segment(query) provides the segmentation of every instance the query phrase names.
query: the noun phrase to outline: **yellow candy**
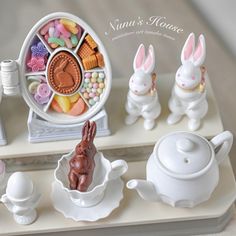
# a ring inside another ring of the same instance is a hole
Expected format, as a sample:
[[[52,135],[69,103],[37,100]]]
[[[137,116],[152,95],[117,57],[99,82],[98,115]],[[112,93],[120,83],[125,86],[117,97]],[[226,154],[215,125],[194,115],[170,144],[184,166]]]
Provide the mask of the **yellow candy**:
[[[79,99],[80,95],[79,94],[75,94],[73,95],[68,97],[71,103],[74,103]]]
[[[72,27],[76,27],[76,23],[70,20],[66,19],[60,19],[60,23],[66,26],[67,25]]]
[[[71,106],[70,99],[68,97],[64,96],[55,95],[54,98],[57,102],[63,111],[65,113],[69,111]]]
[[[70,25],[64,25],[66,29],[72,33],[73,34],[77,34],[78,32],[78,28],[74,27],[73,27]]]

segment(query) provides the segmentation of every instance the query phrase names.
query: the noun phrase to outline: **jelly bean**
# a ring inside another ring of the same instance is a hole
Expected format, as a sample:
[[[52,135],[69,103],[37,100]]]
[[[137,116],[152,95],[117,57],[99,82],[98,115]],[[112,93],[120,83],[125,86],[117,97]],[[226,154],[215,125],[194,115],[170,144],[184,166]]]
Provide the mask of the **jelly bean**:
[[[65,25],[65,28],[70,32],[73,34],[77,34],[78,33],[78,29],[75,27],[73,27],[69,25]]]
[[[50,96],[51,92],[51,91],[48,85],[44,83],[40,84],[37,88],[37,92],[42,98],[46,98],[46,97]]]
[[[64,26],[63,24],[58,24],[56,27],[57,29],[64,37],[69,38],[71,35],[71,33],[67,31],[67,30]]]
[[[99,84],[98,83],[94,83],[93,86],[93,88],[97,89],[99,86]]]
[[[97,78],[98,74],[97,72],[93,72],[92,74],[92,78]]]
[[[77,25],[78,33],[77,34],[77,38],[80,39],[82,35],[82,28],[81,27]]]
[[[44,39],[47,41],[48,41],[49,35],[48,33],[44,35]]]
[[[87,77],[84,81],[86,82],[84,83],[89,83],[90,81],[89,77],[88,79]]]
[[[89,104],[93,106],[95,103],[96,102],[92,99],[89,99]]]
[[[100,79],[103,79],[105,77],[104,73],[100,72],[98,76],[99,76]]]
[[[92,88],[93,86],[92,82],[91,84],[90,82],[88,85],[89,88]]]
[[[79,99],[80,95],[79,94],[75,94],[67,97],[69,98],[69,99],[71,103],[73,103],[77,101]]]
[[[105,84],[103,83],[99,83],[99,88],[103,89],[105,86]]]
[[[96,102],[100,101],[99,100],[99,96],[96,96],[92,99]]]
[[[52,49],[53,48],[54,49],[58,47],[59,45],[55,43],[51,43],[50,45]]]
[[[91,92],[89,93],[89,97],[93,98],[94,96],[95,98],[95,94]]]
[[[40,34],[43,35],[44,35],[48,32],[49,28],[54,26],[54,24],[52,21],[48,23],[40,30]]]
[[[91,92],[91,88],[86,88],[86,90],[89,94]]]
[[[103,89],[99,88],[98,87],[97,91],[100,95],[103,91]]]
[[[50,37],[55,37],[54,32],[55,34],[55,28],[54,27],[50,27],[48,31],[49,38]]]
[[[91,78],[91,73],[87,72],[85,74],[85,78]]]
[[[61,24],[73,27],[76,27],[76,23],[70,20],[66,19],[60,19],[60,22]]]
[[[40,96],[37,92],[34,96],[34,98],[38,104],[42,104],[40,105],[47,103],[49,101],[49,97],[45,97],[45,98]]]
[[[62,35],[60,37],[63,41],[64,39],[65,45],[66,43],[67,48],[71,49],[72,48],[72,44],[70,40],[70,39],[67,38]]]
[[[84,98],[87,99],[89,98],[89,94],[86,92],[84,93],[83,94]]]
[[[78,44],[78,40],[76,35],[72,34],[71,37],[71,42],[73,46],[76,46]]]
[[[28,89],[31,94],[35,94],[37,92],[37,88],[40,84],[40,82],[36,81],[32,82],[31,82],[28,87]]]
[[[91,82],[94,83],[96,83],[97,79],[95,78],[91,78]]]
[[[86,109],[86,105],[82,98],[79,98],[78,100],[72,107],[68,113],[70,115],[76,116],[82,114]]]
[[[48,39],[48,43],[54,43],[60,45],[62,47],[66,46],[65,45],[65,44],[64,40],[58,38],[52,37],[53,38],[49,37]]]
[[[55,95],[54,97],[57,102],[63,111],[65,113],[69,111],[70,109],[71,104],[69,98],[65,96],[63,96]]]

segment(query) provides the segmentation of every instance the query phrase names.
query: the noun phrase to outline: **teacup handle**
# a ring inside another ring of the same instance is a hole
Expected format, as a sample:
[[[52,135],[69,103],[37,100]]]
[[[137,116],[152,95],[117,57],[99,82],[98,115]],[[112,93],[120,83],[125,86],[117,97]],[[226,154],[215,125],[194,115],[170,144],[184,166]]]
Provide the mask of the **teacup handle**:
[[[221,163],[228,154],[232,146],[233,140],[233,136],[231,132],[227,131],[226,131],[222,133],[213,138],[210,142],[213,144],[215,152],[215,157],[219,165]],[[219,150],[216,149],[220,148],[219,149]]]
[[[109,175],[109,180],[116,179],[121,176],[128,170],[128,166],[126,162],[127,161],[121,160],[116,160],[111,163],[111,171]]]

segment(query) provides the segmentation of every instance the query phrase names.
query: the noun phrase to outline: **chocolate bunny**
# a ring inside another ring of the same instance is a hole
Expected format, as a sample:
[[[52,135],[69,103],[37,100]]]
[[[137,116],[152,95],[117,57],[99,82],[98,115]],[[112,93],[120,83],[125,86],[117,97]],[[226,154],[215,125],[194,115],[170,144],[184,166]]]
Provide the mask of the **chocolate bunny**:
[[[86,122],[83,127],[82,132],[82,139],[80,143],[76,146],[74,155],[69,162],[70,166],[70,171],[68,176],[70,184],[70,189],[74,190],[78,190],[82,192],[88,191],[87,190],[92,181],[93,177],[93,173],[95,165],[94,157],[97,151],[95,145],[93,144],[94,138],[96,134],[96,123],[94,122],[86,121]]]

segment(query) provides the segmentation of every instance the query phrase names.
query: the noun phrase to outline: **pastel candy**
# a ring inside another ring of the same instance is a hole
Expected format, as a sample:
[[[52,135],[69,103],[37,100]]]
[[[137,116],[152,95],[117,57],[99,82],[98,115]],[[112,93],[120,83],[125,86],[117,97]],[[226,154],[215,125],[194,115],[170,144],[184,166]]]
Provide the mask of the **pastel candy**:
[[[103,89],[99,88],[98,87],[97,91],[100,95],[103,91]]]
[[[70,109],[71,104],[69,98],[65,96],[63,96],[55,95],[54,98],[57,102],[61,108],[64,113],[67,113]]]
[[[88,79],[87,77],[85,80],[85,83],[89,83],[90,81],[89,77]]]
[[[97,78],[98,74],[97,72],[93,72],[92,74],[92,78]]]
[[[92,83],[96,83],[97,79],[96,78],[92,78],[91,81]]]
[[[99,84],[98,83],[94,83],[93,86],[93,88],[97,89],[99,86]]]
[[[94,96],[95,98],[95,94],[91,92],[89,93],[89,97],[93,98]]]
[[[79,99],[80,95],[78,93],[71,96],[68,96],[69,99],[71,103],[74,103]]]
[[[46,83],[41,83],[43,84],[38,85],[37,90],[37,92],[39,95],[40,96],[43,98],[46,98],[50,96],[51,91],[49,87]]]
[[[55,28],[54,27],[50,27],[48,31],[49,38],[50,37],[54,37]]]
[[[64,26],[63,24],[58,24],[56,27],[57,29],[64,37],[69,38],[71,35],[71,33],[67,31],[67,30]]]
[[[103,89],[105,86],[105,84],[103,83],[99,83],[99,88]]]
[[[76,116],[81,114],[85,111],[86,107],[86,105],[82,98],[79,98],[78,100],[72,107],[68,113],[70,115]]]
[[[53,99],[51,104],[51,108],[55,111],[59,113],[62,113],[63,111],[59,105],[56,101],[57,100]]]
[[[83,94],[84,98],[88,99],[89,98],[89,94],[86,92]]]
[[[95,103],[96,102],[92,99],[89,99],[89,104],[93,106]]]
[[[76,23],[70,20],[66,19],[60,19],[60,23],[67,26],[76,27]]]
[[[86,74],[85,72],[85,78],[91,78],[91,73],[87,72]]]
[[[44,98],[46,97],[41,97],[37,92],[34,96],[34,98],[38,104],[42,104],[40,105],[47,103],[49,101],[49,97]]]
[[[71,37],[71,42],[73,46],[76,46],[78,43],[78,39],[76,35],[74,34],[72,34]]]
[[[29,84],[28,89],[31,94],[35,94],[37,92],[37,88],[40,84],[40,82],[36,81],[34,81]]]
[[[100,72],[98,76],[99,76],[100,79],[103,79],[105,77],[104,73]]]
[[[65,44],[64,40],[60,39],[61,38],[49,37],[48,39],[48,43],[51,43],[61,45],[59,46],[64,47],[65,45]]]
[[[98,102],[99,100],[99,96],[96,96],[93,98],[95,102]]]
[[[66,43],[67,48],[71,49],[73,45],[72,44],[69,38],[64,37],[66,36],[61,35],[60,37],[63,41],[64,39],[65,45]]]
[[[88,85],[89,88],[92,88],[93,86],[92,82],[91,84],[90,82]]]
[[[40,34],[43,35],[44,35],[48,32],[49,28],[54,26],[54,24],[52,21],[48,23],[40,30]]]

